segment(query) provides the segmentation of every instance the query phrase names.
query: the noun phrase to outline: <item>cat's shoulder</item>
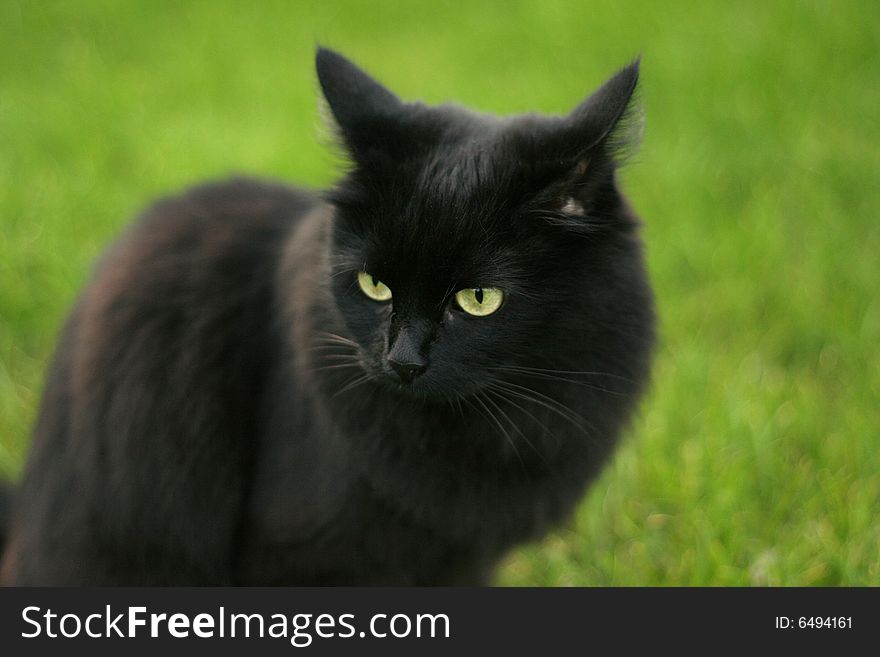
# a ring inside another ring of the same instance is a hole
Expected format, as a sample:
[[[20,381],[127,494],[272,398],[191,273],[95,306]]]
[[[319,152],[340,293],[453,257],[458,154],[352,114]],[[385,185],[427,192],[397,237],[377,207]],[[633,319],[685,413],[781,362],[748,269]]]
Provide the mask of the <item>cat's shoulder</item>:
[[[100,316],[114,300],[126,299],[141,312],[148,306],[172,307],[187,300],[234,297],[252,289],[254,277],[271,278],[273,265],[280,255],[288,234],[321,199],[317,193],[279,183],[236,176],[226,180],[201,184],[155,201],[133,221],[117,240],[109,246],[97,264],[85,296],[85,313]]]
[[[314,191],[274,181],[240,176],[234,176],[223,180],[211,181],[189,187],[178,193],[164,197],[154,202],[139,217],[139,223],[207,222],[218,228],[228,224],[245,223],[269,216],[277,216],[293,219],[319,202],[319,194]]]
[[[158,257],[165,261],[207,260],[222,259],[252,253],[256,256],[267,249],[274,250],[287,232],[312,208],[321,202],[319,193],[273,181],[235,176],[224,180],[202,183],[156,200],[137,216],[120,237],[105,253],[104,261],[124,262],[129,265],[145,260],[153,261]]]

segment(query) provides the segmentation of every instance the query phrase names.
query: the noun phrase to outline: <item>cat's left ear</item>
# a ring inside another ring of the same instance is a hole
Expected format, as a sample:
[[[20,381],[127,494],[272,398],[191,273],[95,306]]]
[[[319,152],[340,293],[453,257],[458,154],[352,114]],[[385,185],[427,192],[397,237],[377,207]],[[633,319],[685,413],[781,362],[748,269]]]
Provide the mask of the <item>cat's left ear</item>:
[[[633,127],[634,95],[638,82],[640,61],[638,59],[619,71],[564,118],[561,133],[564,143],[560,143],[559,147],[569,158],[578,156],[604,145],[609,148],[625,147],[624,140],[634,138],[625,128]]]
[[[552,182],[543,189],[541,205],[559,212],[560,222],[583,228],[588,224],[581,221],[600,200],[604,190],[613,182],[613,173],[623,157],[632,152],[637,144],[641,125],[634,99],[639,73],[639,60],[620,70],[566,116],[553,119],[544,124],[539,139],[531,143],[541,151],[534,154],[537,165]]]

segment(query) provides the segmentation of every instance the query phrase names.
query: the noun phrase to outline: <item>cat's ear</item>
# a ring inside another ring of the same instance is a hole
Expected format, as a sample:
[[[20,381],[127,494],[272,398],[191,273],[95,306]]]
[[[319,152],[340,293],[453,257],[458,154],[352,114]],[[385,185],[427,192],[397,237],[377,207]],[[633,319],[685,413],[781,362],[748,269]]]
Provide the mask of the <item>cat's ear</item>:
[[[637,123],[634,116],[634,95],[638,81],[640,63],[638,59],[619,71],[573,110],[563,121],[562,136],[565,144],[559,144],[569,157],[576,157],[602,146],[609,150],[609,155],[615,155],[614,150],[634,145],[627,142],[635,137],[630,129]]]
[[[323,93],[336,120],[344,131],[359,129],[363,125],[378,120],[392,118],[400,112],[403,104],[395,95],[346,58],[331,50],[320,47],[316,54],[316,70]]]
[[[594,212],[603,201],[603,196],[613,182],[613,173],[622,160],[637,147],[641,124],[634,97],[639,75],[639,61],[637,60],[619,71],[566,116],[551,120],[543,126],[542,136],[535,144],[541,151],[535,158],[544,175],[543,191],[538,198],[543,208],[550,211],[554,222],[582,229],[595,227],[597,219]]]
[[[374,151],[382,149],[395,141],[395,126],[402,123],[406,106],[398,97],[350,61],[336,52],[320,47],[316,54],[316,69],[319,82],[335,123],[336,130],[355,159],[362,161],[370,158]]]

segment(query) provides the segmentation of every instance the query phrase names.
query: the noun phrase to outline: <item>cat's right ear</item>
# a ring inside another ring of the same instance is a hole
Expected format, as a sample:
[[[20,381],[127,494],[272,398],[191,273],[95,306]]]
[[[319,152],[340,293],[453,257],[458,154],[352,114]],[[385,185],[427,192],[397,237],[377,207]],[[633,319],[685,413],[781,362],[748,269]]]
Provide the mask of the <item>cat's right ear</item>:
[[[331,50],[321,47],[316,52],[316,67],[318,79],[339,133],[354,159],[363,162],[372,158],[377,151],[386,150],[388,145],[395,141],[395,126],[400,123],[406,105],[395,95],[346,58]]]

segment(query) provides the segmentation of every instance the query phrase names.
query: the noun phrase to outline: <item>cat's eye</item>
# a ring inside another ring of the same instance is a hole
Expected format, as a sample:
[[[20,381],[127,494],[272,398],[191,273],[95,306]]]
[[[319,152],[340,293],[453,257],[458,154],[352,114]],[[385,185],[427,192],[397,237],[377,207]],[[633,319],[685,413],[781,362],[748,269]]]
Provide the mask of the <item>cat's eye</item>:
[[[504,299],[504,294],[502,290],[498,288],[479,288],[468,288],[458,291],[455,296],[456,302],[461,309],[468,314],[475,316],[481,317],[490,315],[498,310],[501,306]]]
[[[360,288],[365,295],[369,298],[376,301],[388,301],[393,297],[390,288],[366,271],[360,271],[358,274],[358,281]]]

